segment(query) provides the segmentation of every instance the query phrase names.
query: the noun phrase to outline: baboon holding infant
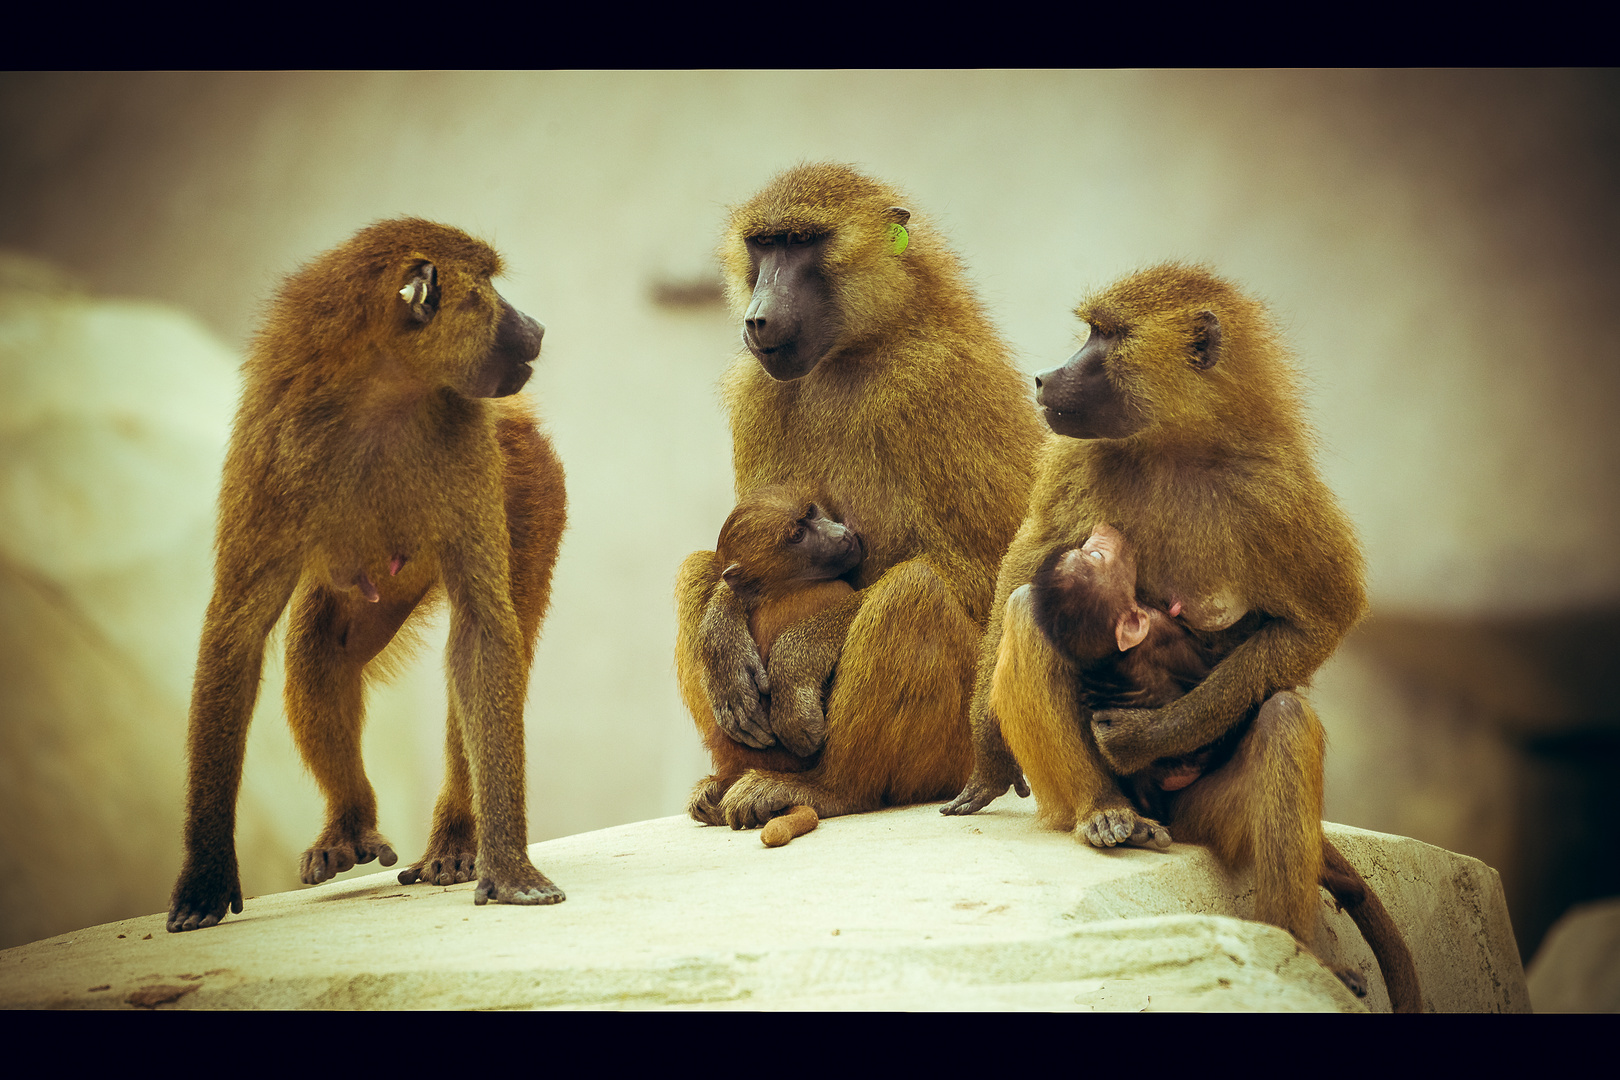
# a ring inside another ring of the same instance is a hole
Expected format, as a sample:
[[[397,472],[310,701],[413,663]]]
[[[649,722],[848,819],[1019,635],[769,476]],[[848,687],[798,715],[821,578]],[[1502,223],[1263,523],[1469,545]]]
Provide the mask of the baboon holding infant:
[[[815,760],[800,772],[755,766],[728,785],[701,783],[690,808],[696,819],[753,828],[800,804],[824,817],[949,796],[968,776],[972,756],[967,716],[976,647],[989,613],[997,565],[1024,514],[1036,452],[1044,437],[1026,385],[937,232],[904,208],[896,191],[846,166],[822,164],[789,169],[732,212],[720,256],[747,350],[725,374],[722,389],[730,417],[737,498],[774,483],[825,488],[830,518],[858,522],[866,556],[850,575],[851,596],[783,630],[765,662],[748,630],[744,608],[722,579],[723,568],[713,551],[690,555],[679,572],[677,666],[682,696],[701,733],[714,729],[752,749],[780,748]],[[816,679],[837,665],[823,711]]]
[[[1057,439],[1043,458],[1028,516],[1001,565],[991,626],[983,642],[974,706],[975,773],[944,813],[972,813],[1027,777],[1043,821],[1100,848],[1124,844],[1163,847],[1171,837],[1207,845],[1228,866],[1254,865],[1256,917],[1312,942],[1322,883],[1351,908],[1378,957],[1397,1011],[1422,1007],[1409,955],[1370,891],[1322,834],[1324,732],[1310,704],[1298,692],[1366,610],[1361,553],[1349,522],[1316,471],[1293,368],[1263,306],[1202,268],[1171,264],[1133,274],[1084,300],[1077,313],[1091,331],[1068,363],[1037,376],[1038,400]],[[1158,708],[1088,708],[1073,665],[1038,628],[1024,587],[1054,550],[1068,549],[1106,524],[1118,530],[1135,551],[1136,589],[1150,607],[1178,612],[1213,666],[1203,679]],[[1121,788],[1157,760],[1205,755],[1203,775],[1165,796],[1166,821],[1146,815]]]
[[[544,328],[506,302],[490,283],[502,268],[495,250],[457,230],[414,218],[376,223],[289,277],[278,289],[244,366],[245,384],[222,479],[214,593],[205,618],[189,721],[185,856],[166,924],[171,932],[211,926],[243,905],[234,846],[234,822],[248,725],[256,699],[266,637],[292,600],[286,647],[286,712],[299,750],[327,800],[327,825],[299,861],[302,881],[317,884],[358,863],[398,861],[377,827],[376,799],[361,762],[362,682],[407,620],[442,599],[450,601],[446,773],[424,858],[399,875],[403,884],[477,881],[475,903],[555,904],[564,894],[531,864],[526,851],[523,712],[531,663],[566,516],[561,463],[517,394],[532,373]]]

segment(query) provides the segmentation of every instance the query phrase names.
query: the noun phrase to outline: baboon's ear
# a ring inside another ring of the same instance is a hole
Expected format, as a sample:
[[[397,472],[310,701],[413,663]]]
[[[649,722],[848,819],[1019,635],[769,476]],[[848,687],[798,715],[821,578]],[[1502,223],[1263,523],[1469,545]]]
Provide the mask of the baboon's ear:
[[[1132,608],[1121,615],[1116,624],[1116,641],[1120,651],[1126,651],[1140,644],[1148,635],[1150,627],[1150,618],[1145,609],[1133,604]]]
[[[420,324],[427,324],[437,311],[440,303],[440,293],[435,265],[424,259],[417,267],[413,275],[404,287],[399,290],[399,295],[407,306],[413,319]]]
[[[1221,327],[1215,313],[1206,310],[1199,313],[1195,321],[1192,349],[1191,365],[1199,370],[1209,370],[1219,361],[1221,353]]]
[[[886,209],[883,213],[883,219],[889,222],[888,229],[892,252],[896,255],[903,254],[909,243],[909,233],[906,227],[910,217],[910,211],[902,207],[894,206]]]

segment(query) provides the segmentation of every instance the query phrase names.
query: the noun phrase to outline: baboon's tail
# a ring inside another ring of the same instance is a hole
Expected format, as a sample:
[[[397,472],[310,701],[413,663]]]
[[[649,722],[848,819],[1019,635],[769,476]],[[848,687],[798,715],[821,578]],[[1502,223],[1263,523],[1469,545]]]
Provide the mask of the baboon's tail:
[[[1373,890],[1325,836],[1323,842],[1324,861],[1321,882],[1341,909],[1347,911],[1371,948],[1383,975],[1393,1011],[1397,1013],[1422,1012],[1422,1001],[1419,981],[1409,949],[1389,914]]]

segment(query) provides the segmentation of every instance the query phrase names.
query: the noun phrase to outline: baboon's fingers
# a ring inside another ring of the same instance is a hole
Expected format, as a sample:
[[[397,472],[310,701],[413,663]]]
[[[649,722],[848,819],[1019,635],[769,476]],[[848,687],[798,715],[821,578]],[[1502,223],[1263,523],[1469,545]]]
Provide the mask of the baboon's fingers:
[[[398,882],[403,885],[408,885],[413,884],[420,880],[422,875],[417,867],[411,867],[399,872],[398,877]]]
[[[224,912],[222,904],[219,910],[206,913],[199,911],[182,911],[171,915],[166,927],[169,932],[184,932],[216,925],[223,917]]]
[[[1158,850],[1167,850],[1172,841],[1168,830],[1158,823],[1146,818],[1138,818],[1134,829],[1128,841],[1129,845]]]
[[[465,856],[434,858],[426,862],[424,874],[429,883],[444,886],[472,881],[472,866],[470,858],[464,862]]]
[[[385,867],[389,867],[393,865],[398,861],[398,857],[394,850],[389,846],[385,844],[379,847],[377,853],[377,858],[381,866]]]
[[[565,892],[537,871],[529,867],[527,872],[519,875],[520,880],[497,882],[491,877],[481,877],[474,894],[474,904],[481,906],[492,900],[498,903],[520,905],[547,905],[559,903],[566,899]]]
[[[1116,808],[1097,812],[1082,827],[1082,836],[1087,842],[1098,847],[1113,847],[1130,840],[1136,829],[1138,819],[1134,811],[1127,808]]]
[[[776,782],[761,778],[759,773],[750,773],[733,785],[722,800],[721,808],[727,823],[735,830],[762,826],[794,804],[794,800]]]
[[[753,695],[752,708],[744,698],[731,703],[714,702],[715,722],[728,736],[744,745],[757,749],[763,749],[774,744],[776,739],[765,725],[765,716],[757,695]]]
[[[304,884],[313,885],[321,883],[335,876],[336,871],[331,868],[327,850],[319,849],[308,849],[300,855],[299,879]]]
[[[183,905],[171,912],[166,922],[166,930],[172,933],[188,931],[217,925],[224,917],[228,903],[223,900],[212,908],[205,910]],[[231,905],[238,914],[241,910],[241,903],[238,898]]]

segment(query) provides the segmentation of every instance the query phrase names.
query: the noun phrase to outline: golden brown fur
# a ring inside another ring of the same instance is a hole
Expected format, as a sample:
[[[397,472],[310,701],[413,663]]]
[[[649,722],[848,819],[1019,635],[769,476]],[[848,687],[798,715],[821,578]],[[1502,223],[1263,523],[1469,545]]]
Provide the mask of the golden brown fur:
[[[732,568],[731,591],[739,597],[750,634],[763,662],[768,662],[772,646],[783,629],[839,603],[853,594],[853,588],[845,580],[803,580],[804,562],[787,539],[807,504],[823,498],[809,485],[772,485],[749,492],[729,515],[720,532],[715,552],[719,565]],[[814,763],[815,754],[800,756],[779,745],[756,749],[729,738],[710,715],[702,736],[713,763],[713,773],[698,785],[687,809],[695,819],[711,824],[723,824],[716,810],[722,794],[750,769],[802,773]],[[822,683],[832,673],[822,672]]]
[[[827,501],[809,486],[773,485],[750,492],[729,515],[717,540],[716,556],[722,568],[735,564],[740,570],[738,583],[744,587],[748,626],[762,661],[768,661],[771,647],[783,629],[850,596],[855,590],[843,579],[807,580],[800,576],[806,567],[786,538],[807,504]]]
[[[525,851],[523,709],[529,668],[566,515],[561,464],[524,404],[509,395],[526,380],[542,328],[510,308],[489,283],[501,265],[491,247],[451,228],[412,218],[372,225],[289,277],[273,298],[244,368],[246,384],[222,479],[214,595],[205,618],[190,716],[185,862],[170,905],[170,931],[209,926],[242,904],[232,834],[247,728],[256,697],[266,637],[291,599],[287,646],[286,713],[301,753],[327,800],[327,825],[301,860],[301,877],[312,884],[372,858],[390,866],[396,856],[376,828],[376,802],[360,757],[363,676],[410,617],[445,596],[451,607],[446,773],[426,856],[400,878],[452,884],[478,876],[477,902],[550,903],[563,894],[532,866]]]
[[[975,644],[989,613],[997,565],[1025,509],[1033,460],[1043,437],[1024,382],[963,279],[958,262],[926,222],[911,222],[895,191],[843,165],[812,165],[788,170],[732,213],[721,252],[734,311],[746,314],[759,281],[751,238],[800,232],[822,238],[815,258],[829,288],[823,308],[839,320],[830,348],[807,375],[777,382],[747,353],[724,376],[738,495],[770,483],[812,483],[836,493],[835,517],[856,516],[868,547],[851,598],[783,632],[763,678],[748,681],[759,662],[734,601],[719,587],[720,569],[713,552],[690,556],[679,573],[677,666],[684,700],[702,731],[731,707],[757,708],[759,689],[769,689],[776,735],[786,730],[775,714],[785,689],[810,694],[778,660],[797,655],[816,671],[830,654],[841,657],[825,712],[825,745],[814,767],[800,774],[754,769],[718,797],[713,813],[734,826],[757,826],[793,804],[810,805],[823,817],[942,797],[959,789],[972,761],[966,717]],[[910,225],[908,246],[896,255],[891,231],[896,222]]]
[[[946,812],[970,813],[1006,791],[1021,764],[1045,822],[1098,846],[1168,844],[1162,824],[1137,814],[1118,782],[1162,758],[1193,754],[1233,731],[1239,738],[1229,761],[1169,798],[1169,823],[1179,840],[1207,844],[1227,866],[1255,866],[1257,918],[1283,927],[1308,944],[1314,937],[1325,844],[1321,826],[1324,740],[1316,714],[1297,692],[1365,611],[1362,558],[1349,522],[1316,473],[1292,365],[1262,305],[1202,268],[1168,264],[1131,275],[1087,299],[1076,312],[1096,338],[1062,369],[1047,372],[1042,394],[1054,424],[1105,424],[1080,404],[1052,404],[1059,377],[1074,379],[1085,355],[1102,358],[1106,380],[1090,383],[1090,400],[1110,399],[1124,435],[1057,438],[1042,458],[1029,514],[1002,565],[991,623],[982,647],[973,714],[976,756],[974,776]],[[1157,608],[1186,597],[1187,619],[1222,658],[1202,684],[1162,708],[1089,713],[1076,691],[1072,669],[1035,628],[1024,586],[1051,550],[1075,544],[1103,522],[1115,525],[1136,551],[1140,597]],[[1408,961],[1405,971],[1384,971],[1398,1009],[1418,1004]]]

